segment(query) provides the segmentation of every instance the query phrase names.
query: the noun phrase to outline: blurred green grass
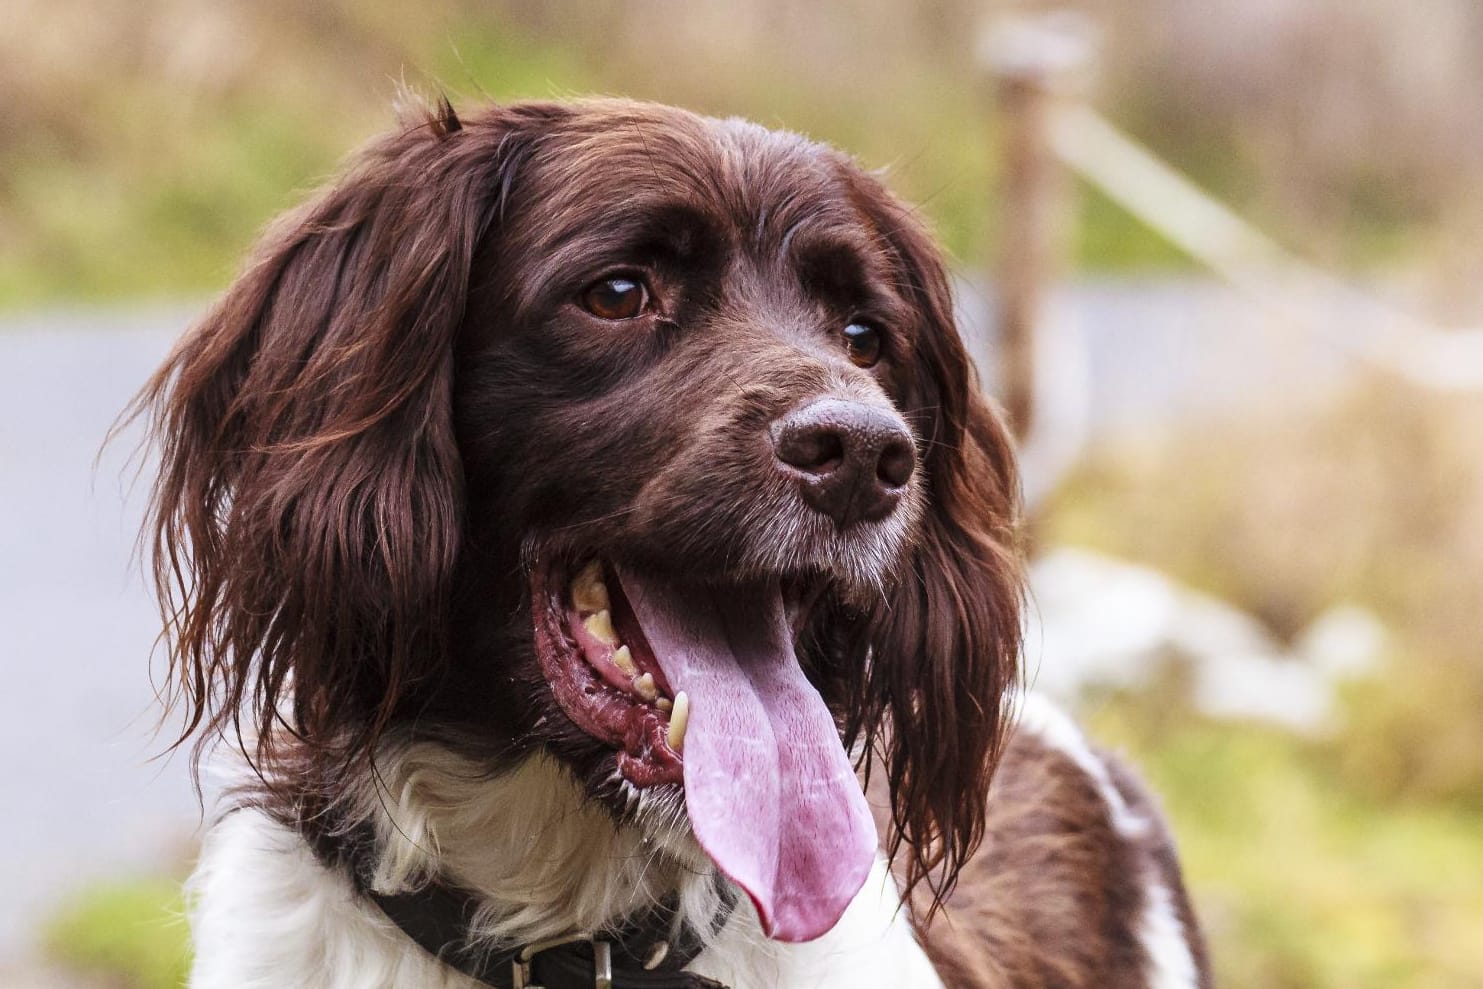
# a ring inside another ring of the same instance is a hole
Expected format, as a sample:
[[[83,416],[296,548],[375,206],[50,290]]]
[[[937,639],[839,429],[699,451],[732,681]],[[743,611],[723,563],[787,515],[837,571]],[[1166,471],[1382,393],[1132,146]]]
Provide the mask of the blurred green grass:
[[[1279,637],[1291,638],[1329,607],[1353,603],[1372,610],[1390,629],[1394,670],[1377,685],[1357,686],[1349,700],[1350,725],[1328,769],[1343,774],[1350,786],[1380,800],[1400,798],[1452,802],[1483,815],[1483,582],[1483,428],[1483,397],[1426,395],[1390,379],[1369,379],[1304,415],[1281,415],[1233,423],[1198,423],[1103,449],[1078,469],[1047,506],[1040,533],[1047,544],[1076,544],[1147,564],[1253,613]]]
[[[12,218],[0,225],[0,306],[203,294],[225,286],[261,227],[329,176],[348,152],[375,132],[395,125],[392,106],[399,84],[387,75],[370,88],[331,53],[325,53],[316,71],[188,95],[146,65],[133,65],[120,76],[94,79],[96,103],[74,119],[64,107],[57,114],[82,132],[70,137],[63,123],[32,129],[22,143],[0,143],[0,201],[12,207]],[[562,52],[491,33],[447,40],[425,77],[471,80],[500,98],[550,94],[553,78],[586,88],[579,67]],[[383,48],[418,65],[417,49],[399,37],[399,23],[366,27]],[[285,47],[301,50],[305,64],[314,64],[315,34],[284,26]]]
[[[1180,844],[1186,873],[1210,941],[1218,985],[1294,989],[1402,986],[1412,989],[1458,989],[1483,984],[1483,850],[1479,845],[1483,818],[1476,810],[1428,800],[1393,802],[1358,789],[1330,771],[1326,746],[1256,725],[1210,723],[1190,714],[1188,698],[1156,689],[1146,696],[1109,698],[1091,706],[1086,723],[1093,736],[1140,767],[1162,801]]]
[[[84,888],[63,903],[46,923],[42,934],[45,951],[52,961],[74,973],[118,989],[177,989],[185,984],[190,963],[189,934],[184,915],[184,901],[179,882],[162,876],[113,881]]]
[[[1038,521],[1045,545],[1076,544],[1140,562],[1246,609],[1280,637],[1292,637],[1332,605],[1359,604],[1379,616],[1390,632],[1383,669],[1345,686],[1341,722],[1331,733],[1311,740],[1259,725],[1203,721],[1173,674],[1144,694],[1094,698],[1085,711],[1091,734],[1141,767],[1168,808],[1224,987],[1483,987],[1483,703],[1483,442],[1483,398],[1423,394],[1392,380],[1375,377],[1306,411],[1235,422],[1196,422],[1103,449],[1072,476]]]

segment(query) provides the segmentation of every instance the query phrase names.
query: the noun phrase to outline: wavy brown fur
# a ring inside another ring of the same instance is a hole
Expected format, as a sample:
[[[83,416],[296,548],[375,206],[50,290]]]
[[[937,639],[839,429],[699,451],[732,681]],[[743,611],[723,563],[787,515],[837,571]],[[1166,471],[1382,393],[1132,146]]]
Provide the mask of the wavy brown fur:
[[[271,228],[244,273],[146,386],[136,408],[150,411],[163,462],[154,495],[154,567],[167,625],[170,695],[199,754],[223,736],[242,750],[287,807],[330,800],[341,769],[367,756],[390,728],[467,740],[497,767],[515,754],[545,745],[600,791],[611,756],[571,729],[534,669],[521,571],[532,546],[563,551],[584,543],[643,560],[680,560],[700,574],[742,558],[824,558],[816,547],[762,547],[737,513],[761,483],[743,471],[697,478],[685,455],[753,441],[741,427],[782,413],[833,380],[892,404],[917,432],[925,512],[872,600],[836,576],[805,637],[805,658],[851,741],[865,741],[891,783],[894,854],[904,855],[910,886],[925,881],[940,900],[983,835],[985,799],[1004,735],[1003,695],[1018,673],[1021,566],[1016,540],[1017,484],[1008,437],[985,403],[954,323],[948,283],[936,249],[915,217],[844,156],[796,137],[645,104],[604,101],[491,108],[461,120],[446,106],[368,147],[330,188]],[[679,257],[653,261],[682,291],[683,324],[723,342],[713,349],[670,335],[623,352],[593,337],[591,354],[572,352],[554,288],[637,223]],[[797,288],[800,272],[775,271],[746,238],[784,247],[799,226],[818,230],[806,286],[883,282],[871,290],[893,321],[892,361],[871,377],[776,329],[803,334],[833,302]]]
[[[945,985],[957,989],[1128,989],[1179,984],[1158,978],[1143,920],[1152,884],[1162,885],[1179,925],[1192,967],[1190,987],[1212,985],[1205,943],[1185,890],[1171,835],[1147,789],[1112,757],[1088,748],[1088,756],[1104,764],[1125,816],[1142,825],[1135,835],[1120,833],[1113,808],[1085,767],[1035,733],[1021,728],[1007,744],[990,793],[987,839],[961,874],[957,890],[939,902],[922,893],[917,898],[918,920],[931,910],[942,910],[921,941]]]
[[[923,372],[912,404],[933,414],[924,457],[931,507],[907,576],[895,592],[872,611],[862,642],[856,642],[856,668],[869,671],[858,687],[853,710],[869,735],[874,727],[892,792],[893,825],[886,844],[893,860],[905,852],[905,886],[911,891],[925,878],[933,888],[932,910],[951,890],[957,874],[983,839],[986,801],[1007,725],[1002,704],[1019,673],[1021,592],[1016,463],[1008,435],[985,401],[955,325],[950,288],[937,251],[919,221],[874,183],[860,184],[861,203],[900,259],[904,287],[924,324],[917,360]],[[864,662],[865,648],[874,652],[875,663]]]

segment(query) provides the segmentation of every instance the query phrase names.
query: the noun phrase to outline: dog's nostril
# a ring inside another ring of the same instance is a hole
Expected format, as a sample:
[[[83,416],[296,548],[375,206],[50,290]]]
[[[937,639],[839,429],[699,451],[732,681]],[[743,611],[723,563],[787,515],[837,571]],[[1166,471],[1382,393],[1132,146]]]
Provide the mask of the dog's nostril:
[[[843,462],[845,455],[844,437],[838,431],[823,423],[789,423],[784,424],[777,436],[775,446],[777,457],[785,463],[800,470],[813,474],[825,474],[834,470]]]
[[[910,479],[915,469],[915,450],[909,439],[893,438],[882,451],[877,467],[877,477],[886,487],[897,488],[905,486]]]

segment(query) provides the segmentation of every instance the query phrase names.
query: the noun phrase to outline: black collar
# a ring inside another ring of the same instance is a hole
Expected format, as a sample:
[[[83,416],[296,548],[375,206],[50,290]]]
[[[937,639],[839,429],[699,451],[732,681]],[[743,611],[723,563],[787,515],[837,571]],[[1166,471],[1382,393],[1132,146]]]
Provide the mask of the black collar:
[[[474,894],[436,881],[415,892],[387,895],[364,889],[365,893],[406,935],[437,959],[478,981],[502,989],[725,989],[720,983],[682,970],[699,955],[703,946],[699,935],[683,922],[677,936],[672,936],[675,902],[665,902],[625,922],[619,929],[593,937],[493,951],[470,943],[468,933],[479,902]],[[722,909],[711,922],[713,935],[721,929],[735,906],[735,895],[728,886],[720,885]]]

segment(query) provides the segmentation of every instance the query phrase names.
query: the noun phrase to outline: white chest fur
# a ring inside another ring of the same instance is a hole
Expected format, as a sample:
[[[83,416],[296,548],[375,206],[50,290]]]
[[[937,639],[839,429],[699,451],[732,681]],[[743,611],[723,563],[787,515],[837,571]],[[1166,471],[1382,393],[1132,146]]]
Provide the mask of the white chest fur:
[[[192,984],[197,989],[282,989],[290,986],[326,989],[475,989],[479,985],[435,961],[354,891],[347,875],[322,866],[298,835],[256,809],[244,808],[222,818],[206,837],[198,869],[191,881],[191,919],[196,955]],[[736,989],[881,985],[932,988],[941,984],[913,935],[896,887],[883,862],[879,862],[835,929],[807,944],[784,944],[766,939],[749,904],[744,901],[691,968]],[[475,856],[467,831],[438,819],[441,800],[424,803],[428,779],[417,786],[390,787],[404,798],[385,809],[399,822],[382,833],[417,835],[416,849],[387,847],[378,875],[411,877],[436,864]],[[588,888],[622,886],[622,857],[617,855],[609,875],[593,876]],[[501,905],[516,928],[531,920],[531,911],[512,903]],[[526,864],[485,862],[480,872],[530,872]],[[574,812],[567,820],[574,826],[592,828],[581,809]],[[588,905],[567,895],[564,907],[582,915]],[[539,924],[571,927],[573,919],[551,915]],[[552,766],[529,768],[547,779]],[[387,767],[393,777],[411,759]],[[554,791],[570,798],[578,798],[573,787]],[[542,846],[560,849],[559,839]],[[468,816],[467,804],[457,814]]]

